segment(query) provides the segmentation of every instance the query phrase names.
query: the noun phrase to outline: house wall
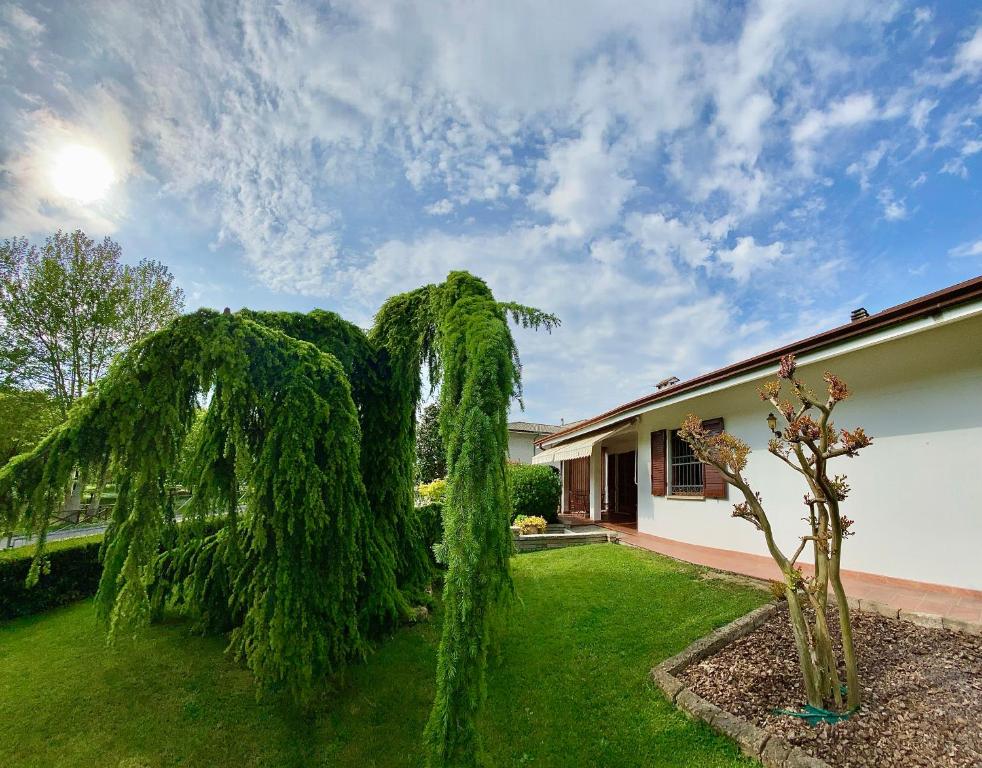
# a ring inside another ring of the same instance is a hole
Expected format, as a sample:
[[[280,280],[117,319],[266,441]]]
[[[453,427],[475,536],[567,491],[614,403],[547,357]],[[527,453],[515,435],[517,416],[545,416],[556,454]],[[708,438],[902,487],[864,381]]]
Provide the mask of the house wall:
[[[535,452],[534,440],[538,436],[532,433],[509,432],[508,441],[508,456],[510,460],[517,461],[521,463],[530,463]]]
[[[863,426],[875,441],[856,458],[836,458],[832,472],[847,474],[852,491],[842,511],[855,521],[855,535],[846,541],[842,566],[852,570],[982,590],[982,319],[971,318],[800,368],[802,377],[821,392],[821,372],[831,369],[848,383],[854,395],[836,408],[834,423],[843,427]],[[761,535],[750,523],[729,516],[733,503],[743,498],[730,486],[728,500],[687,500],[650,496],[650,434],[654,429],[675,429],[690,411],[705,419],[723,416],[726,429],[749,443],[752,449],[745,475],[762,494],[778,542],[786,552],[793,551],[802,532],[804,482],[766,450],[769,434],[765,419],[772,407],[759,399],[755,387],[771,375],[758,380],[646,412],[640,418],[637,441],[639,468],[639,531],[667,538],[707,546],[768,555]]]

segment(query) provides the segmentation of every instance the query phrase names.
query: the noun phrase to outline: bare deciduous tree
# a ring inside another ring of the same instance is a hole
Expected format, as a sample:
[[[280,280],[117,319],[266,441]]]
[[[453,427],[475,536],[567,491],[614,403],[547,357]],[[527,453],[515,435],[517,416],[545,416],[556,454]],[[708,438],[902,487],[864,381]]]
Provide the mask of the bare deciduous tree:
[[[824,375],[827,393],[819,398],[797,376],[794,355],[786,355],[781,361],[778,378],[760,388],[761,399],[771,403],[783,418],[784,426],[770,441],[768,451],[804,478],[809,491],[804,497],[808,529],[790,556],[784,553],[775,540],[762,497],[743,475],[750,449],[746,443],[727,433],[710,434],[697,416],[688,415],[679,433],[692,446],[697,458],[718,468],[725,480],[741,491],[745,500],[734,505],[733,516],[749,521],[763,533],[769,552],[783,574],[782,590],[789,604],[791,623],[808,703],[815,708],[855,709],[860,703],[860,689],[849,608],[840,574],[841,552],[844,539],[851,534],[852,521],[841,513],[841,505],[850,491],[845,475],[829,475],[829,461],[842,456],[853,457],[873,441],[862,428],[837,430],[830,419],[836,406],[850,395],[846,384],[830,372]],[[844,701],[839,666],[827,620],[828,595],[831,588],[839,620],[846,694]],[[805,576],[797,566],[798,557],[810,546],[816,568],[813,576]],[[781,399],[783,385],[788,384],[793,400]],[[810,606],[811,622],[806,617],[804,605]]]

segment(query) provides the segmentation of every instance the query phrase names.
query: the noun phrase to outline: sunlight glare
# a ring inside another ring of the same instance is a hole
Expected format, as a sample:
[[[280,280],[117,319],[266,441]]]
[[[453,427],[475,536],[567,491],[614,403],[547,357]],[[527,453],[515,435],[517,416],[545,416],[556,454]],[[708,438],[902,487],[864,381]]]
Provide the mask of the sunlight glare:
[[[71,198],[83,204],[92,203],[104,197],[115,180],[115,173],[107,157],[100,151],[91,147],[75,144],[63,147],[54,157],[51,174],[51,178],[56,190],[60,195]]]

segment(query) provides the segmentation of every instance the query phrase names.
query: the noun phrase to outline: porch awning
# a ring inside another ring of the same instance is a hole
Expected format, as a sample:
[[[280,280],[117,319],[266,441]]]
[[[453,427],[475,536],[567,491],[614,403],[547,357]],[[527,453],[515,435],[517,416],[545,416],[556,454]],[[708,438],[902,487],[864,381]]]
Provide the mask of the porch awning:
[[[633,426],[633,420],[603,432],[594,434],[585,438],[544,450],[532,457],[531,464],[549,464],[557,462],[590,456],[594,445]]]

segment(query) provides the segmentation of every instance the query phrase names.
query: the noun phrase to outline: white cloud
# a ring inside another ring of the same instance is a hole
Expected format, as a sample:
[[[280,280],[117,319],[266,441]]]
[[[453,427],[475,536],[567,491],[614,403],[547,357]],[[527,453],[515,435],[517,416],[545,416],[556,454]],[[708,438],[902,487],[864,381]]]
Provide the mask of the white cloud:
[[[736,245],[732,248],[719,250],[716,254],[722,263],[727,266],[733,278],[742,283],[747,281],[754,272],[772,266],[787,256],[783,242],[777,241],[768,245],[757,244],[753,236],[745,236],[737,239]]]
[[[590,255],[594,260],[607,265],[614,265],[622,263],[625,259],[627,249],[624,242],[620,240],[606,238],[593,241],[590,245]]]
[[[884,218],[888,221],[897,221],[902,220],[908,217],[909,213],[904,199],[896,200],[893,190],[888,188],[883,188],[878,194],[877,198],[882,207]]]
[[[656,268],[661,272],[672,272],[675,268],[673,260],[676,256],[685,264],[692,268],[706,265],[713,251],[714,244],[726,234],[725,230],[713,236],[709,226],[704,222],[691,225],[674,218],[666,218],[662,213],[632,216],[627,223],[627,229],[645,252],[650,255]]]
[[[684,375],[774,341],[777,321],[741,315],[741,304],[754,303],[753,277],[803,262],[831,277],[854,257],[837,224],[840,188],[813,174],[849,171],[865,189],[887,177],[891,198],[879,201],[888,220],[914,213],[891,190],[905,190],[902,155],[925,136],[911,155],[970,147],[977,116],[965,109],[956,117],[937,80],[900,72],[885,85],[867,78],[867,69],[884,65],[884,24],[896,40],[914,25],[941,24],[926,13],[872,0],[825,0],[819,4],[760,0],[726,6],[628,0],[556,3],[344,0],[325,9],[294,0],[272,5],[244,1],[222,18],[205,0],[176,0],[165,6],[115,1],[91,7],[93,34],[78,39],[114,65],[99,74],[120,79],[110,91],[127,130],[111,140],[140,161],[128,173],[196,215],[229,251],[240,252],[256,284],[273,290],[317,296],[366,322],[383,297],[464,267],[486,277],[498,293],[561,313],[563,339],[522,335],[528,378],[546,380],[591,360],[569,398],[586,412],[631,396],[668,374]],[[14,167],[43,133],[26,131],[0,141],[17,183],[0,189],[0,217],[17,215],[16,231],[45,230],[70,218],[25,181],[30,169]],[[93,125],[76,103],[58,108],[75,88],[83,101],[91,91],[71,79],[85,70],[54,45],[31,51],[51,91],[23,95],[43,119],[87,130]],[[972,39],[923,67],[974,73]],[[94,227],[110,231],[126,218],[123,201],[100,212]],[[894,119],[888,139],[852,129]],[[640,361],[625,374],[624,358]]]
[[[982,239],[972,241],[968,241],[952,248],[948,252],[948,256],[959,257],[969,257],[982,256]]]
[[[982,71],[982,25],[975,29],[972,37],[960,45],[954,57],[954,72],[955,76],[977,77]]]
[[[431,215],[437,216],[450,214],[454,209],[454,205],[448,198],[443,198],[429,205],[424,208],[425,212]]]
[[[791,134],[799,164],[806,172],[811,170],[814,164],[816,147],[830,132],[840,129],[858,126],[878,118],[878,112],[875,100],[870,93],[855,93],[834,102],[824,109],[812,109],[794,127]]]
[[[35,17],[20,7],[15,5],[8,5],[4,10],[4,15],[11,26],[23,35],[33,38],[38,37],[45,29],[44,25]]]
[[[914,10],[914,23],[916,29],[930,23],[933,19],[933,11],[928,7],[919,7]]]
[[[855,161],[848,166],[846,170],[847,174],[858,176],[861,189],[865,190],[869,188],[870,184],[870,176],[877,168],[890,148],[890,144],[886,140],[878,142],[874,147],[863,154],[860,160]]]
[[[543,190],[529,198],[533,206],[548,213],[560,226],[560,233],[576,237],[582,237],[613,224],[618,218],[622,207],[636,182],[623,175],[621,169],[622,160],[617,157],[617,150],[607,145],[603,136],[604,123],[598,118],[590,120],[579,137],[563,141],[553,146],[539,166],[538,174]]]
[[[941,168],[942,173],[968,178],[969,174],[964,160],[982,151],[982,140],[974,139],[965,140],[960,149],[957,156],[949,158]]]

